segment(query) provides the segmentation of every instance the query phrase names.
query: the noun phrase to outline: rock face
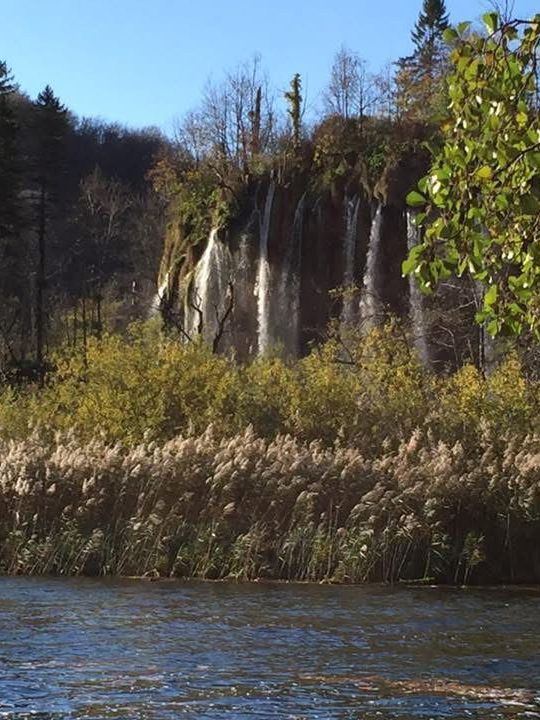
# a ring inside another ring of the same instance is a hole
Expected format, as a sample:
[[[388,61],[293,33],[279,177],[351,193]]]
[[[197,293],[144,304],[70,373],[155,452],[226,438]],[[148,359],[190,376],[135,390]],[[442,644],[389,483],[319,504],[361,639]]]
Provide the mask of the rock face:
[[[320,190],[307,178],[278,183],[272,176],[251,183],[246,189],[241,211],[225,227],[212,229],[206,243],[187,247],[175,262],[165,257],[163,277],[168,276],[168,295],[162,304],[166,311],[173,314],[185,337],[201,334],[212,344],[219,335],[219,351],[233,351],[240,359],[277,351],[286,357],[295,357],[306,353],[310,345],[323,337],[330,320],[369,329],[390,314],[410,318],[421,357],[428,364],[429,352],[426,341],[424,300],[409,279],[402,277],[401,264],[418,237],[404,198],[425,170],[412,160],[388,166],[377,184],[371,191],[357,178],[344,179],[333,187]],[[182,230],[176,229],[180,241],[184,242]]]

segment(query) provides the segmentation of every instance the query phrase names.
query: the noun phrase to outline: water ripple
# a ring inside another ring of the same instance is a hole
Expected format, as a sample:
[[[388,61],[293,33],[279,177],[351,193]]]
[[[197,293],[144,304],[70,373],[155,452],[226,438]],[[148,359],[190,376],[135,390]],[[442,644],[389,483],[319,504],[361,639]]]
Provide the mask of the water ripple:
[[[78,719],[167,720],[180,717],[207,718],[350,718],[412,720],[430,718],[510,720],[540,717],[540,594],[536,591],[359,588],[292,585],[228,585],[224,584],[0,578],[0,720],[41,720]]]

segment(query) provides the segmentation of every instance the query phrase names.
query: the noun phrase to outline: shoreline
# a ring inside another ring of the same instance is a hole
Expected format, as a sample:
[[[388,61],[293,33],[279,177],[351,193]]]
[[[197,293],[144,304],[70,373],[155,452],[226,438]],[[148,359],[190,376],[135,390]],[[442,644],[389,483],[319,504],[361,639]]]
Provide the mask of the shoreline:
[[[394,583],[375,582],[355,583],[333,582],[263,578],[250,579],[222,578],[217,579],[196,577],[146,577],[142,575],[73,575],[43,574],[0,574],[0,581],[4,579],[59,580],[82,580],[96,582],[125,582],[167,585],[195,585],[262,586],[286,586],[329,587],[341,589],[374,589],[394,591],[407,590],[438,590],[468,592],[480,591],[485,592],[490,591],[540,593],[540,584],[481,584],[457,585],[445,583],[419,583],[405,581]]]

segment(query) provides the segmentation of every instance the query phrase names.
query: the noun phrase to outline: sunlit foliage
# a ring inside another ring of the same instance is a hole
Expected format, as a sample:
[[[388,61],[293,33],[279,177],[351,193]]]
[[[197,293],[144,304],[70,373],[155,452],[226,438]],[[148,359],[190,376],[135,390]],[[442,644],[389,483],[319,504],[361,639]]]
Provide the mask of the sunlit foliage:
[[[413,273],[426,291],[452,274],[468,274],[485,287],[483,308],[478,317],[492,335],[506,332],[516,335],[528,330],[540,335],[540,123],[537,100],[537,56],[540,44],[540,14],[528,22],[519,20],[503,22],[495,12],[484,16],[485,34],[472,33],[467,22],[444,32],[451,46],[452,71],[448,79],[450,101],[448,118],[443,127],[444,145],[435,155],[430,173],[420,182],[419,191],[409,194],[409,202],[419,208],[427,204],[427,211],[419,214],[418,222],[428,225],[423,242],[414,248],[404,266],[405,272]]]

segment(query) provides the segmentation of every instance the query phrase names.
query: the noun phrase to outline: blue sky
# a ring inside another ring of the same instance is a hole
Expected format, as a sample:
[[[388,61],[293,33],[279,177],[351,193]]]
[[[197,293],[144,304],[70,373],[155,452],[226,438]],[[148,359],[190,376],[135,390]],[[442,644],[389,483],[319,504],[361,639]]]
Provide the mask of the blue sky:
[[[334,52],[343,44],[357,51],[375,71],[386,63],[410,51],[410,30],[420,10],[420,0],[185,0],[0,0],[0,59],[8,61],[21,87],[34,97],[48,82],[64,102],[79,116],[97,116],[136,127],[154,125],[170,133],[174,119],[197,104],[208,75],[218,79],[223,71],[259,52],[277,91],[285,88],[294,72],[301,72],[311,101],[314,105],[325,82]],[[446,0],[453,21],[476,19],[489,8],[488,0]],[[532,0],[516,0],[516,14],[529,16],[539,9]]]

